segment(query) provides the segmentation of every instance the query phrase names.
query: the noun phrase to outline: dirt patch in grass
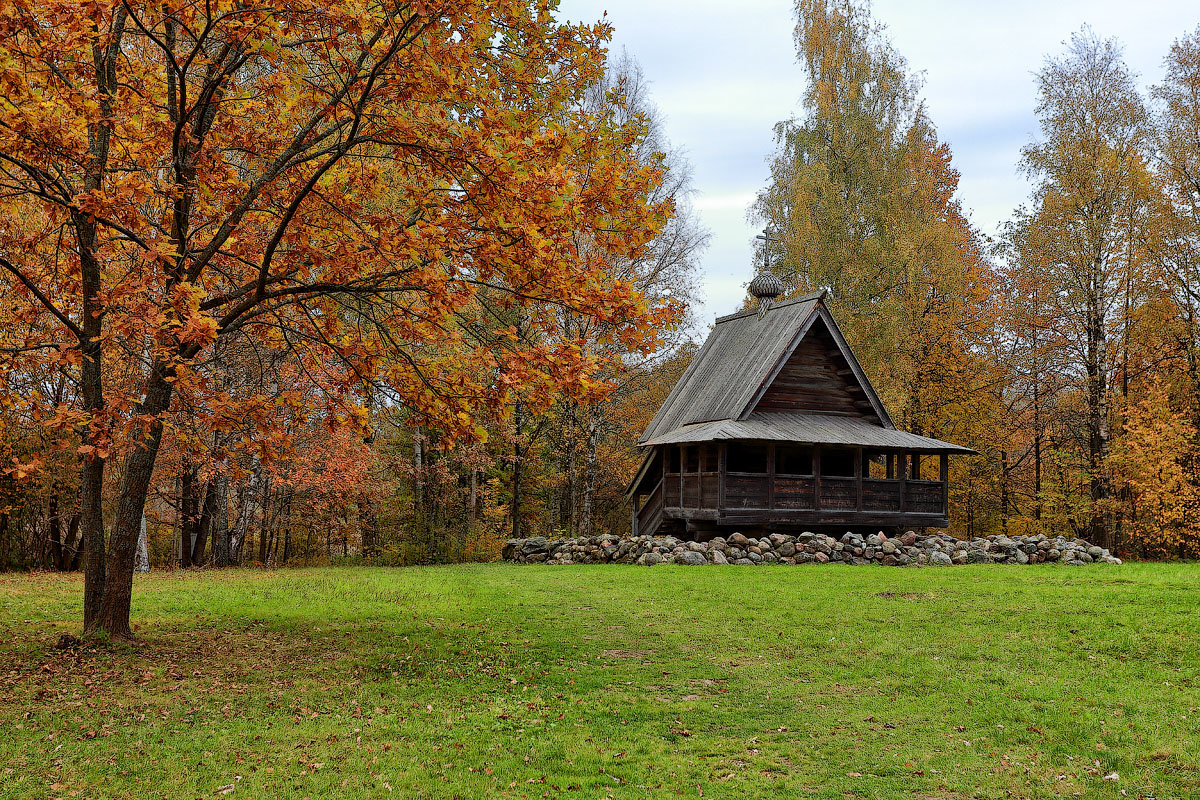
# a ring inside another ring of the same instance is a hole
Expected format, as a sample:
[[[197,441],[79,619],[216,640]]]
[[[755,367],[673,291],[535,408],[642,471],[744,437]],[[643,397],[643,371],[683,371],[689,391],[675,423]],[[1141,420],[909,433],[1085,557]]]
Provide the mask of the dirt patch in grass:
[[[648,650],[604,649],[601,654],[604,658],[631,659],[646,659],[655,654],[654,651]]]

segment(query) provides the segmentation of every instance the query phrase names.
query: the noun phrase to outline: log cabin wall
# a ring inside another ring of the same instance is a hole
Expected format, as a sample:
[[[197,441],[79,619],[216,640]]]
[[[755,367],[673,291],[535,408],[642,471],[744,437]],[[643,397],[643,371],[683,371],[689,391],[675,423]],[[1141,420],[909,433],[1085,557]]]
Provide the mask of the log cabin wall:
[[[720,455],[717,443],[664,447],[664,469],[665,506],[692,509],[718,509],[721,489],[720,474]]]
[[[774,379],[755,407],[754,411],[805,411],[840,414],[879,421],[862,387],[854,378],[849,365],[841,355],[831,335],[822,323],[813,327],[799,344]]]

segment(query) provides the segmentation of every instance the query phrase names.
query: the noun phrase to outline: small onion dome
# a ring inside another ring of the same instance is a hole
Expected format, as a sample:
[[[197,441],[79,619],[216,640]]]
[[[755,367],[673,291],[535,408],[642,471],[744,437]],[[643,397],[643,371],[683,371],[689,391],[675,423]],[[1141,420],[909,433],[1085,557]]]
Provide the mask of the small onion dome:
[[[749,283],[749,293],[760,301],[773,299],[784,293],[786,287],[783,281],[776,275],[770,272],[761,272]]]

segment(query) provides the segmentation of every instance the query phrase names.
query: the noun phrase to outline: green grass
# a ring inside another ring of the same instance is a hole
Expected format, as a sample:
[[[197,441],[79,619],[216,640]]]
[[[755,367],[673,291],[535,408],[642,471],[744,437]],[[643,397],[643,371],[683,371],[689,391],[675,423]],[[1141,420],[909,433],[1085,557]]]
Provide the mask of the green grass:
[[[76,631],[80,581],[75,577],[0,575],[0,798],[218,798],[224,786],[236,797],[539,798],[747,797],[894,798],[1200,797],[1200,565],[1132,565],[1118,567],[963,567],[919,570],[828,566],[747,568],[495,565],[401,569],[330,569],[157,574],[137,580],[134,611],[140,645],[58,652],[58,635]]]

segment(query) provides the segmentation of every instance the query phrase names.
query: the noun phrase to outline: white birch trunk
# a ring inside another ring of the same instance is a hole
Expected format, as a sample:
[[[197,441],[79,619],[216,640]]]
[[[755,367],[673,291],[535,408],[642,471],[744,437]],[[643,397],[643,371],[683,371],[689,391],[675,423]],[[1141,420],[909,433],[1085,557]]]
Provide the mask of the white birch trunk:
[[[147,524],[145,514],[143,513],[140,524],[140,532],[137,546],[135,566],[135,572],[145,573],[150,571],[150,566],[148,554]]]

